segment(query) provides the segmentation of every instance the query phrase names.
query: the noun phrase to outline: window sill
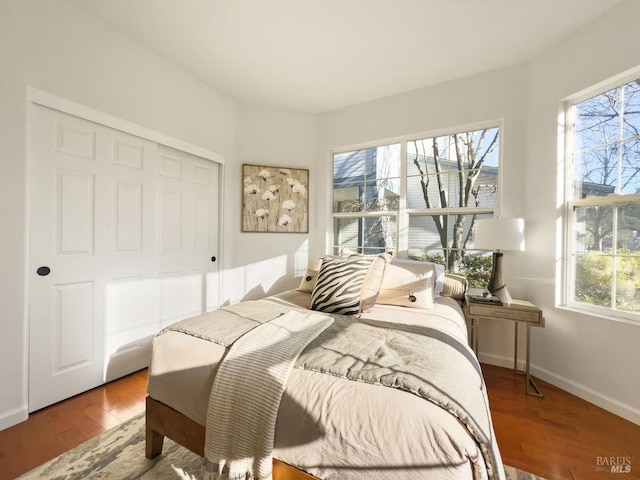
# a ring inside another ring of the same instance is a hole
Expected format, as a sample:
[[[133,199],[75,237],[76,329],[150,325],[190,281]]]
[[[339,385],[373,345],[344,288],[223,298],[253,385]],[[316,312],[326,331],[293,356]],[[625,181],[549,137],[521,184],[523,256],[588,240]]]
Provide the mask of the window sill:
[[[601,319],[623,323],[640,327],[640,315],[630,313],[626,316],[613,314],[611,310],[605,308],[601,309],[594,307],[586,307],[581,304],[572,303],[570,304],[558,305],[557,308],[563,310],[583,315],[587,315]]]

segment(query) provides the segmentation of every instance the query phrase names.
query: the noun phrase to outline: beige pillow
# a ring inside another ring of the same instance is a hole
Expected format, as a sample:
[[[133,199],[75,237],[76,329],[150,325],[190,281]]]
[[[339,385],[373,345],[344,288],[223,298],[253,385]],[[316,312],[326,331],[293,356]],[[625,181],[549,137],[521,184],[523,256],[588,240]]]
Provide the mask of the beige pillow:
[[[401,306],[411,308],[432,309],[434,304],[434,273],[432,269],[427,272],[417,275],[406,272],[405,274],[396,275],[385,273],[380,291],[377,297],[376,303]]]
[[[464,298],[467,289],[468,283],[466,277],[459,275],[449,273],[445,273],[444,286],[441,296],[450,297],[462,301]]]
[[[389,265],[387,267],[385,274],[396,275],[406,274],[408,272],[417,275],[423,274],[432,269],[434,273],[434,298],[437,298],[441,293],[443,289],[445,277],[445,266],[440,264],[415,260],[393,258]]]
[[[301,280],[300,284],[298,288],[299,291],[311,293],[316,283],[318,275],[318,270],[311,269],[307,269]]]
[[[391,255],[387,253],[383,253],[370,255],[361,254],[344,248],[339,258],[351,260],[361,258],[368,259],[374,259],[364,281],[361,296],[361,305],[360,307],[362,312],[370,310],[375,305],[383,280],[385,270],[387,265],[391,260]]]

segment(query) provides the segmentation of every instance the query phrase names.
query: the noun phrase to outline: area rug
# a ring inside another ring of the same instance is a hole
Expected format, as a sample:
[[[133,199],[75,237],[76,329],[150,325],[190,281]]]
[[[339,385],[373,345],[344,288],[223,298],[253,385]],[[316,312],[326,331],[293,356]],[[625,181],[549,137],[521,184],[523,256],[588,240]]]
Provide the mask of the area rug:
[[[202,458],[179,445],[169,439],[165,439],[162,455],[153,460],[148,460],[145,456],[145,438],[144,415],[142,414],[92,439],[21,476],[19,480],[71,480],[90,479],[129,480],[133,479],[152,480],[200,480]],[[507,480],[545,480],[532,474],[505,465]]]

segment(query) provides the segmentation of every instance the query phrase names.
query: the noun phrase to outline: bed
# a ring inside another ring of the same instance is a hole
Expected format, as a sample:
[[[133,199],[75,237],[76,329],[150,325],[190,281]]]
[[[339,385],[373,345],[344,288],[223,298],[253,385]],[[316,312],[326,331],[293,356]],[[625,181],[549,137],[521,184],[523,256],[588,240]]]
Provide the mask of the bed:
[[[332,324],[303,349],[287,379],[277,411],[273,445],[273,476],[274,480],[429,479],[504,479],[504,473],[491,421],[486,391],[479,364],[468,344],[467,328],[459,301],[464,290],[458,277],[445,275],[437,265],[385,258],[384,267],[373,276],[373,263],[382,263],[373,259],[360,288],[358,315],[320,312],[333,318]],[[172,325],[155,336],[150,363],[146,419],[146,457],[153,458],[161,453],[165,435],[204,457],[209,404],[222,397],[212,395],[213,384],[231,345],[207,331],[230,317],[265,317],[261,322],[292,312],[300,315],[318,312],[324,262],[316,269],[307,271],[299,288],[258,300],[242,302]],[[330,260],[338,262],[354,260],[349,257]],[[414,370],[414,363],[420,363],[420,370]]]

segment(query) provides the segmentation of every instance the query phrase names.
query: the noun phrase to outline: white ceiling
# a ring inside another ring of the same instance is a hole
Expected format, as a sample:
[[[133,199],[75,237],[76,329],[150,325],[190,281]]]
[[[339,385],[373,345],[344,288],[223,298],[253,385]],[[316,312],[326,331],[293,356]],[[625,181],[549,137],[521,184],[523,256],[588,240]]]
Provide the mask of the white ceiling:
[[[320,113],[527,61],[613,8],[624,0],[74,0],[81,5],[218,90],[242,103],[271,106],[296,111]]]

